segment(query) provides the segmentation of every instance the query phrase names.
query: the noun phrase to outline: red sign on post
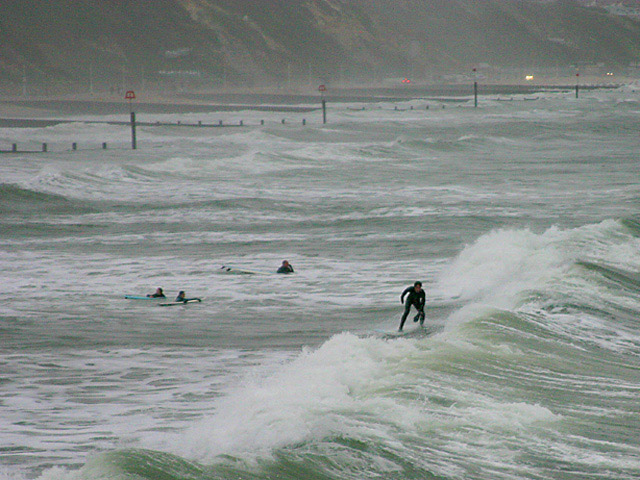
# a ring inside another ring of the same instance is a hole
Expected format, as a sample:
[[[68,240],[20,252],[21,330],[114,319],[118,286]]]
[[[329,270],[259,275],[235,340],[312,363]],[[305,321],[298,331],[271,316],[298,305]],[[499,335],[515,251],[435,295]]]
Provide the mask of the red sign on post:
[[[325,92],[326,90],[326,86],[323,84],[319,86],[318,89],[321,92]]]
[[[124,99],[131,100],[136,98],[135,95],[134,91],[127,91]]]

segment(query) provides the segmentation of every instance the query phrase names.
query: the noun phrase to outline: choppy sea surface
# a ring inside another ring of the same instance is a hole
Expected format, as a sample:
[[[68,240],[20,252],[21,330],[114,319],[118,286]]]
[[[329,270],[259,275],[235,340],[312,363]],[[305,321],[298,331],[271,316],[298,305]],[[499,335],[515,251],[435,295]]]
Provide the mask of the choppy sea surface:
[[[328,123],[322,126],[320,113],[235,112],[223,114],[139,115],[140,121],[245,123],[235,128],[149,126],[138,129],[138,150],[129,150],[128,127],[89,123],[106,118],[80,117],[77,123],[34,129],[0,129],[0,144],[49,142],[48,154],[0,154],[0,480],[434,479],[634,480],[640,477],[640,142],[640,88],[631,86],[613,90],[541,93],[534,96],[482,97],[477,110],[469,98],[457,103],[421,98],[401,103],[329,104]],[[402,308],[398,294],[418,279],[427,290],[426,328],[398,337],[378,333],[397,329]],[[125,294],[150,294],[162,286],[171,301],[180,289],[203,302],[164,308],[152,300],[126,300]],[[293,276],[273,273],[285,258],[296,268]],[[259,272],[251,275],[223,273],[221,265]]]

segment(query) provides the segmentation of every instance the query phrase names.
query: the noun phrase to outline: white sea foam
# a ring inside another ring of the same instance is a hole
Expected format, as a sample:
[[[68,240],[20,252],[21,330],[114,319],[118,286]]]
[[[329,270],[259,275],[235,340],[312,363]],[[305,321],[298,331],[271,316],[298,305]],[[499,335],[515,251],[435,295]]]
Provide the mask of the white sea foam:
[[[485,302],[494,302],[495,306],[508,308],[513,307],[519,293],[542,284],[548,279],[559,274],[561,270],[571,265],[574,259],[563,255],[555,241],[558,237],[558,230],[552,229],[540,236],[529,231],[500,230],[492,232],[482,237],[458,255],[454,262],[439,282],[438,288],[454,296]]]
[[[171,451],[207,462],[213,462],[221,454],[239,455],[246,459],[267,456],[277,448],[302,442],[320,442],[334,436],[344,436],[383,444],[399,453],[404,449],[398,433],[405,437],[420,436],[437,429],[455,436],[455,430],[472,426],[501,435],[520,430],[532,424],[556,421],[557,417],[544,407],[522,403],[498,403],[487,398],[481,401],[468,393],[458,392],[441,377],[421,364],[428,355],[430,364],[436,361],[432,355],[450,355],[456,349],[445,342],[431,349],[411,341],[387,341],[344,334],[333,338],[316,350],[307,351],[291,362],[283,364],[270,371],[258,370],[216,404],[216,415],[200,421],[179,437],[168,440]],[[429,396],[444,396],[452,394],[460,404],[450,410],[428,400]],[[416,377],[422,377],[420,382],[414,383]]]
[[[347,479],[403,473],[400,457],[420,473],[476,479],[550,478],[550,469],[595,478],[611,471],[624,480],[638,477],[632,435],[637,382],[634,374],[640,347],[636,317],[640,304],[635,286],[640,265],[639,239],[616,219],[636,216],[635,153],[638,145],[629,122],[633,112],[616,104],[631,92],[600,92],[576,101],[569,94],[545,93],[535,102],[481,102],[477,111],[470,106],[394,111],[395,103],[354,112],[333,104],[328,125],[269,125],[242,128],[144,127],[139,130],[142,149],[6,156],[2,174],[12,203],[4,206],[0,239],[0,282],[8,286],[1,304],[3,347],[0,363],[9,380],[0,392],[7,413],[0,422],[9,458],[26,462],[29,478],[46,466],[60,465],[44,475],[64,479],[66,466],[85,463],[89,452],[147,446],[216,464],[225,452],[247,464],[258,458],[327,458]],[[425,282],[428,326],[440,333],[388,340],[369,334],[375,328],[396,329],[402,309],[398,294],[418,278]],[[201,304],[169,308],[123,299],[124,294],[147,294],[160,285],[172,296],[180,289],[205,298]],[[67,143],[78,131],[80,143],[99,140],[103,126],[75,124],[21,133]],[[221,264],[262,271],[264,275],[220,275]],[[293,276],[271,274],[285,257],[297,268]],[[110,139],[129,136],[126,127],[103,127]],[[87,476],[106,475],[98,460]],[[260,112],[242,112],[248,121],[259,119]],[[40,192],[59,195],[51,203]],[[424,105],[417,100],[399,107]]]

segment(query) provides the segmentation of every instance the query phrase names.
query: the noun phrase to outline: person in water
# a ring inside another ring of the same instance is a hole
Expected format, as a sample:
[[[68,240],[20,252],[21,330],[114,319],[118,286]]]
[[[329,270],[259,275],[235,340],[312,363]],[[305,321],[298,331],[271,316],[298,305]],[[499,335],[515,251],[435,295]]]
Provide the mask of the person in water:
[[[294,273],[294,269],[293,268],[287,260],[283,260],[282,265],[278,268],[277,273],[281,274],[285,274]]]
[[[156,298],[166,298],[165,294],[163,293],[163,289],[159,287],[158,287],[155,292],[156,293],[151,294],[147,294],[147,297]]]
[[[185,303],[185,304],[189,302],[200,302],[203,300],[200,298],[194,297],[188,298],[185,296],[185,292],[181,290],[175,300],[176,303]]]
[[[413,286],[406,288],[402,293],[400,297],[401,303],[405,303],[405,309],[400,322],[399,331],[403,331],[403,327],[412,305],[415,307],[418,313],[414,318],[414,322],[420,321],[420,325],[423,325],[425,317],[424,311],[425,299],[426,299],[424,290],[422,290],[422,284],[420,281],[416,281]],[[406,295],[406,304],[404,299]]]

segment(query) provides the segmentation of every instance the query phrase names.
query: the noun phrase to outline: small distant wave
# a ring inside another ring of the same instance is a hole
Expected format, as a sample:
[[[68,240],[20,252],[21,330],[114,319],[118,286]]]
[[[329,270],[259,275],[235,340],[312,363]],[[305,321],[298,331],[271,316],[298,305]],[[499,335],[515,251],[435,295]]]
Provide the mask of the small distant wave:
[[[416,138],[405,135],[401,135],[394,141],[394,145],[399,146],[407,150],[429,151],[440,152],[452,152],[473,150],[486,145],[507,145],[512,144],[517,145],[518,143],[505,137],[493,136],[484,136],[472,134],[466,134],[455,137],[445,138],[435,136],[424,138]]]
[[[17,214],[34,213],[39,211],[49,214],[91,213],[96,210],[84,202],[75,201],[58,194],[40,192],[33,190],[24,188],[11,184],[0,184],[0,213],[5,214]]]
[[[581,261],[577,263],[587,270],[597,273],[608,283],[615,288],[623,289],[633,295],[640,297],[640,272],[634,271],[629,271],[603,264],[587,261]]]
[[[459,150],[463,150],[466,148],[465,144],[458,139],[428,138],[412,138],[404,135],[399,137],[395,140],[395,144],[407,150],[415,149],[418,150],[427,150],[443,152],[451,152]]]
[[[624,226],[636,237],[640,237],[640,218],[626,218],[621,221]]]

